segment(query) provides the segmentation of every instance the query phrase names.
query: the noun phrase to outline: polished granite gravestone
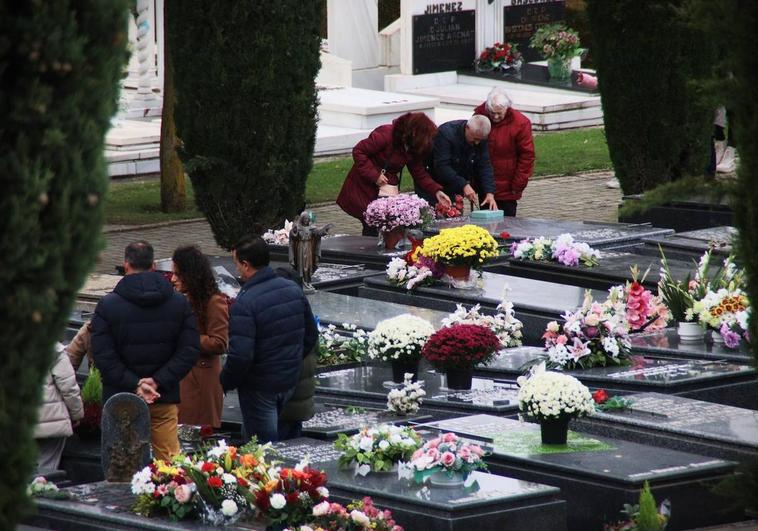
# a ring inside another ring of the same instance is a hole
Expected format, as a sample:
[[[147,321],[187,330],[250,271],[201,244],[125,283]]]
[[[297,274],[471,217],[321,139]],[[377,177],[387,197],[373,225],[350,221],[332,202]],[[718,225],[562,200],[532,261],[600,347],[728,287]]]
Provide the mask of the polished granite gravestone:
[[[565,233],[571,234],[576,241],[584,242],[593,247],[600,248],[616,247],[633,244],[640,241],[644,237],[660,235],[673,234],[673,230],[654,227],[648,224],[627,224],[581,221],[569,221],[534,218],[505,217],[501,220],[489,222],[481,221],[471,221],[467,216],[450,220],[443,220],[435,222],[426,232],[430,234],[437,234],[441,229],[457,227],[469,224],[477,225],[486,229],[493,237],[510,242],[543,236],[549,238],[554,238]],[[501,236],[504,232],[508,233],[507,237]]]
[[[313,312],[322,324],[332,324],[338,327],[345,323],[353,325],[364,330],[373,330],[380,321],[404,314],[411,314],[429,321],[437,329],[441,327],[441,323],[444,318],[448,317],[449,313],[420,307],[362,298],[324,291],[319,291],[307,295]]]
[[[719,226],[689,231],[680,232],[670,235],[663,235],[647,236],[641,239],[646,244],[656,248],[661,247],[665,254],[671,250],[690,253],[694,256],[698,257],[711,248],[717,254],[727,255],[733,252],[733,242],[738,236],[738,230],[731,226]]]
[[[292,466],[307,456],[311,465],[326,472],[330,498],[344,503],[370,495],[377,507],[390,509],[397,524],[409,530],[452,531],[478,529],[509,530],[540,529],[561,530],[566,528],[566,507],[557,488],[482,472],[473,472],[470,485],[458,487],[442,487],[417,483],[413,480],[399,479],[397,473],[370,473],[365,476],[356,476],[352,468],[345,469],[336,464],[340,454],[331,443],[307,438],[302,438],[273,444],[286,464]]]
[[[681,199],[673,200],[664,204],[648,208],[641,212],[626,215],[623,211],[625,203],[635,203],[642,199],[642,195],[624,195],[619,210],[619,221],[635,223],[648,222],[660,227],[668,227],[681,232],[721,226],[731,226],[735,224],[734,213],[729,195],[718,199],[705,196],[697,196]]]
[[[644,482],[648,481],[657,501],[671,499],[673,511],[668,529],[685,529],[744,519],[741,511],[729,508],[730,501],[711,493],[711,486],[733,473],[736,463],[730,461],[609,438],[591,438],[570,432],[568,445],[540,445],[539,425],[488,415],[477,415],[455,419],[449,419],[418,427],[454,432],[492,442],[493,452],[484,459],[495,473],[559,487],[568,504],[568,529],[602,529],[603,523],[617,520],[624,503],[637,504]]]
[[[497,383],[487,378],[474,378],[471,391],[451,390],[445,388],[445,375],[422,369],[418,375],[419,381],[423,381],[426,394],[420,410],[420,414],[449,415],[476,412],[487,412],[505,415],[514,415],[517,409],[516,390],[515,384]],[[317,376],[316,394],[323,400],[340,405],[371,407],[386,407],[388,391],[402,384],[392,384],[392,372],[389,364],[354,367],[321,372]]]
[[[715,345],[709,340],[703,340],[695,342],[681,342],[675,328],[667,328],[659,331],[637,333],[630,335],[633,355],[652,355],[669,357],[714,360],[722,360],[749,364],[752,360],[752,355],[743,341],[737,349],[729,349],[722,345]]]
[[[660,272],[661,266],[660,253],[652,256],[636,254],[636,248],[622,251],[601,251],[597,266],[590,267],[581,265],[570,267],[554,261],[538,261],[510,258],[507,264],[486,265],[484,269],[491,272],[513,275],[545,281],[572,285],[590,289],[605,290],[617,285],[622,285],[632,281],[631,267],[637,266],[640,280],[645,287],[655,293],[661,276]],[[693,277],[697,266],[696,261],[667,258],[668,267],[673,278],[682,280]]]
[[[364,281],[364,285],[358,288],[358,295],[365,298],[392,302],[450,312],[455,311],[457,303],[469,306],[480,304],[484,313],[494,313],[498,304],[502,302],[506,287],[508,289],[506,298],[513,303],[516,317],[523,322],[523,341],[528,344],[539,344],[548,322],[559,319],[564,312],[574,310],[582,305],[586,293],[583,288],[505,275],[483,272],[475,287],[468,289],[454,288],[441,282],[428,286],[417,287],[412,291],[392,285],[385,276],[367,277]],[[606,292],[590,291],[595,300],[606,300]]]
[[[624,394],[651,391],[708,401],[739,407],[751,407],[758,391],[758,372],[749,365],[716,360],[675,359],[655,356],[651,357],[633,357],[633,365],[597,367],[566,372],[576,377],[584,384],[594,389],[602,388],[612,394]],[[498,380],[512,381],[524,372],[524,365],[542,356],[544,350],[538,347],[519,347],[503,350],[498,357],[486,366],[475,366],[475,374]]]
[[[43,498],[34,498],[35,512],[24,521],[25,525],[36,526],[43,529],[55,529],[61,531],[107,531],[125,530],[175,531],[180,530],[205,531],[216,528],[203,524],[198,521],[185,521],[175,522],[166,517],[155,517],[149,518],[132,513],[132,508],[136,498],[131,492],[129,483],[118,483],[98,482],[61,489],[72,497],[68,500],[55,500]],[[262,531],[267,528],[261,521],[239,523],[223,528],[231,530],[257,530]]]
[[[413,414],[400,416],[385,410],[369,408],[354,408],[318,403],[314,406],[316,410],[312,418],[303,422],[302,431],[304,436],[319,439],[335,439],[340,433],[349,434],[357,433],[363,426],[374,426],[380,424],[392,424],[405,425],[409,423],[426,422],[432,418],[428,415]]]
[[[632,403],[629,409],[597,412],[592,416],[574,421],[577,428],[590,433],[617,438],[736,461],[744,461],[758,458],[758,410],[738,408],[653,392],[634,394],[627,397]]]

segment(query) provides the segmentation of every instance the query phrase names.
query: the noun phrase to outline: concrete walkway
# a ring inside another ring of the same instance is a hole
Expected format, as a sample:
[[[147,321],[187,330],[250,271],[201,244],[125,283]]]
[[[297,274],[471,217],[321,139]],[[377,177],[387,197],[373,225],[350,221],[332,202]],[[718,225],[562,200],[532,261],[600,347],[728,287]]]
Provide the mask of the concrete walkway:
[[[621,196],[620,190],[607,188],[605,183],[614,176],[610,171],[566,176],[546,177],[533,180],[526,190],[518,208],[518,217],[548,218],[568,220],[617,221],[617,209]],[[123,249],[128,243],[140,239],[148,240],[155,248],[156,259],[169,258],[176,247],[191,244],[198,245],[206,254],[221,254],[226,252],[216,245],[208,223],[204,220],[172,222],[158,225],[125,227],[106,226],[103,231],[106,244],[95,269],[96,273],[115,273],[115,265],[123,263]],[[361,224],[345,214],[334,204],[314,207],[318,224],[334,223],[331,234],[360,234]]]

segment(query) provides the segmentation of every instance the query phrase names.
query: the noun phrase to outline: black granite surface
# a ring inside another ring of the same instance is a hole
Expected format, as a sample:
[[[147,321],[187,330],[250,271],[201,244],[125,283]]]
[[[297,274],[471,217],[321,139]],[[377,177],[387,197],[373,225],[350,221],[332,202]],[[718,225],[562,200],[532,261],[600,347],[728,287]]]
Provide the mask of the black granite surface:
[[[602,529],[602,523],[618,519],[618,512],[624,503],[636,503],[644,482],[648,481],[656,499],[669,498],[676,510],[671,513],[670,529],[683,529],[738,520],[742,518],[741,512],[728,508],[728,501],[713,494],[709,485],[731,474],[737,464],[731,461],[661,448],[656,448],[617,439],[597,438],[608,447],[602,450],[520,455],[498,442],[499,434],[528,433],[539,433],[538,425],[487,415],[475,416],[440,421],[432,424],[433,428],[482,438],[494,442],[494,453],[486,459],[493,471],[501,474],[553,485],[560,488],[571,509],[568,514],[568,529]]]
[[[659,331],[632,334],[631,339],[633,354],[666,356],[666,357],[729,361],[750,364],[753,356],[743,342],[738,349],[729,349],[722,345],[714,345],[711,341],[681,342],[675,328],[667,328]]]
[[[358,409],[324,404],[316,404],[315,416],[303,423],[303,436],[321,439],[335,439],[339,433],[352,434],[358,432],[362,427],[388,423],[395,424],[404,424],[426,422],[432,418],[428,415],[412,414],[400,416],[382,409],[372,408],[362,408]]]
[[[733,249],[733,241],[738,235],[737,228],[730,226],[719,226],[681,232],[671,235],[661,235],[649,236],[642,238],[643,242],[650,245],[659,246],[666,252],[670,249],[686,251],[699,256],[708,249],[713,249],[714,253],[725,255],[730,254]]]

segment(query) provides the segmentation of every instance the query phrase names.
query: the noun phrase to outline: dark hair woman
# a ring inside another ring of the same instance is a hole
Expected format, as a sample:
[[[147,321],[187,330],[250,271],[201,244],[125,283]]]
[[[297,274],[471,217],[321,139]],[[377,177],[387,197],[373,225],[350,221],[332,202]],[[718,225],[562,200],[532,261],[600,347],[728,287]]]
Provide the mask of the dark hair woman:
[[[229,312],[226,297],[219,291],[208,260],[196,246],[187,246],[176,249],[172,256],[173,266],[172,283],[175,289],[186,296],[196,316],[200,335],[200,356],[195,366],[180,383],[179,423],[220,428],[223,403],[223,391],[220,383],[221,361],[220,357],[226,350],[228,343]]]
[[[378,231],[364,222],[363,216],[368,204],[379,196],[396,195],[399,191],[400,178],[403,167],[407,165],[416,189],[444,204],[450,206],[450,198],[442,191],[443,187],[432,178],[426,170],[424,163],[433,148],[433,141],[437,127],[424,113],[406,113],[389,124],[378,127],[365,139],[357,143],[353,150],[354,163],[349,172],[337,199],[337,204],[348,214],[360,220],[363,225],[363,235],[376,235]]]

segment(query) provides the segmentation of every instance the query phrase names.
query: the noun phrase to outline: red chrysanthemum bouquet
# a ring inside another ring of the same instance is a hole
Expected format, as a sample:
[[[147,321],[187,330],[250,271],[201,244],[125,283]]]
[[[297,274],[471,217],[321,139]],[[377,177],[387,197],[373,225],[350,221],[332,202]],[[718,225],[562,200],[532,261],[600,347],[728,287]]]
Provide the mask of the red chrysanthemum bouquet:
[[[439,369],[448,370],[454,370],[469,369],[480,363],[485,363],[491,361],[502,346],[499,339],[489,327],[467,324],[456,324],[441,329],[431,335],[422,350],[422,356]]]

